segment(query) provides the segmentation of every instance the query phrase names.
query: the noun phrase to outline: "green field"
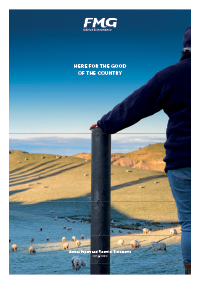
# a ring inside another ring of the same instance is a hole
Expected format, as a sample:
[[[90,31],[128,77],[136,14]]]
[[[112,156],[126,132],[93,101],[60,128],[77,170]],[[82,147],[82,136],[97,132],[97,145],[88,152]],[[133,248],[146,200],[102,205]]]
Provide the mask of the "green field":
[[[13,204],[27,205],[40,203],[48,201],[65,200],[80,200],[85,197],[90,198],[91,186],[91,160],[87,161],[83,159],[72,156],[57,158],[53,155],[45,154],[38,154],[24,153],[21,151],[10,151],[9,157],[10,159],[9,167],[10,173],[10,202]],[[122,220],[145,220],[153,222],[160,222],[165,223],[178,221],[176,207],[171,192],[166,174],[160,171],[147,170],[111,165],[111,216],[113,211],[120,222],[127,222]]]

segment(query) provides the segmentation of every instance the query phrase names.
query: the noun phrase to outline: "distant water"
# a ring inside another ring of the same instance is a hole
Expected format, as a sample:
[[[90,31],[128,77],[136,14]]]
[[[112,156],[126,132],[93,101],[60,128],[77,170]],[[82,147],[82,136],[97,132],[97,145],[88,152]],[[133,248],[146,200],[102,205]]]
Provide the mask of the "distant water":
[[[11,203],[10,210],[10,218],[9,222],[10,226],[9,233],[12,241],[9,245],[9,274],[90,274],[90,254],[79,254],[86,262],[87,266],[82,268],[78,271],[73,270],[71,264],[71,258],[75,255],[63,250],[61,240],[64,235],[67,240],[71,240],[72,235],[78,236],[80,240],[80,236],[83,232],[87,240],[90,236],[90,223],[78,222],[79,212],[73,212],[69,209],[67,204],[62,205],[58,203],[46,203],[27,206],[21,205],[14,206]],[[142,248],[138,250],[132,250],[130,254],[111,253],[111,274],[184,274],[184,270],[182,262],[180,243],[167,247],[167,253],[160,251],[156,254],[152,249]],[[28,250],[30,245],[34,245],[37,251],[36,254],[29,254]],[[63,217],[76,218],[76,223],[67,222]],[[15,242],[18,246],[17,252],[12,252],[11,247]],[[76,250],[90,250],[90,246],[73,249]],[[73,227],[72,231],[70,230],[63,230],[63,226]],[[50,241],[47,246],[46,237],[50,237]],[[34,237],[34,243],[29,242],[31,237]],[[58,216],[58,221],[54,220],[54,216]],[[86,215],[81,217],[88,217],[89,209]],[[126,234],[128,230],[121,230]],[[49,213],[53,209],[55,213]],[[44,230],[40,232],[40,227]]]

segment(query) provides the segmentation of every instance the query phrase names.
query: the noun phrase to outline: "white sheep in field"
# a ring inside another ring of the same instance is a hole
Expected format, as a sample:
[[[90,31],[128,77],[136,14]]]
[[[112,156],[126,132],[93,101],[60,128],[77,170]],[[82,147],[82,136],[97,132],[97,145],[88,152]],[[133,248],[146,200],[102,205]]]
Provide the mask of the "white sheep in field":
[[[33,242],[34,242],[34,238],[31,238],[30,241]]]
[[[76,256],[74,256],[71,260],[73,270],[74,269],[76,269],[76,271],[80,269],[82,267],[80,266],[86,267],[86,264],[82,257]]]
[[[170,234],[175,235],[177,235],[177,230],[175,229],[170,229]]]
[[[30,255],[32,253],[36,253],[36,251],[34,247],[32,246],[30,247],[29,248]]]
[[[81,243],[78,239],[76,242],[76,246],[79,247],[80,247]]]
[[[72,238],[73,241],[76,241],[76,237],[74,235]]]
[[[112,219],[110,223],[113,224],[114,224],[114,221]]]
[[[72,230],[72,227],[68,227],[67,230]]]
[[[119,233],[122,233],[122,230],[119,230]]]
[[[65,242],[66,240],[66,238],[64,236],[62,239],[62,242]]]
[[[140,243],[136,240],[132,240],[131,243],[131,247],[134,248],[140,248],[141,247]]]
[[[14,244],[12,246],[12,251],[17,251],[17,246],[18,245]]]
[[[87,223],[91,223],[88,221],[84,222]],[[75,222],[75,221],[74,220],[74,222]]]
[[[151,231],[147,228],[143,228],[143,234],[151,233],[149,232]]]
[[[66,250],[69,248],[69,243],[64,243],[63,245],[63,249]]]
[[[54,219],[55,220],[59,219],[58,218],[57,215]]]
[[[49,242],[49,237],[46,238],[47,242]]]
[[[158,250],[162,250],[163,253],[164,249],[167,253],[166,247],[166,243],[162,242],[162,243],[151,242],[152,247],[155,252],[156,250],[156,254]]]
[[[84,239],[84,234],[82,234],[81,237],[81,239]]]
[[[118,242],[118,246],[121,246],[119,247],[124,246],[124,240],[120,239]]]

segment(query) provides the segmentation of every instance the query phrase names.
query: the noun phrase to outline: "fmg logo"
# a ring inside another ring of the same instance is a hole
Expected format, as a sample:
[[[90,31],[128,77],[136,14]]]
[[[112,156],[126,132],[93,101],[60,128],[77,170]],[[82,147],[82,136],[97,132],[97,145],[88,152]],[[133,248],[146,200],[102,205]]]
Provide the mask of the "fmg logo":
[[[108,30],[112,30],[111,27],[116,28],[117,24],[117,18],[109,18],[107,19],[103,18],[99,20],[96,18],[85,18],[84,26],[82,26],[86,29],[83,29],[89,31]],[[101,29],[97,29],[96,30],[96,26],[97,24],[99,28],[101,27]]]

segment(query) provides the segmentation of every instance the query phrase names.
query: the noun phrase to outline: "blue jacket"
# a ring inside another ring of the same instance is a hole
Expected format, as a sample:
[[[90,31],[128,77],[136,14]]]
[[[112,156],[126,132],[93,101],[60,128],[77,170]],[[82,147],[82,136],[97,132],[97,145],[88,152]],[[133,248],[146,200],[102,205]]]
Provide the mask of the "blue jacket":
[[[166,156],[164,160],[166,163],[165,171],[172,169],[191,166],[191,52],[186,50],[183,54],[179,62],[166,68],[163,70],[158,72],[144,85],[135,91],[112,109],[111,111],[104,115],[101,119],[97,121],[97,125],[106,133],[115,133],[136,123],[142,119],[151,115],[163,109],[169,118],[166,134],[167,139],[164,145],[166,152]],[[191,43],[191,26],[184,32],[183,47],[188,48]]]

